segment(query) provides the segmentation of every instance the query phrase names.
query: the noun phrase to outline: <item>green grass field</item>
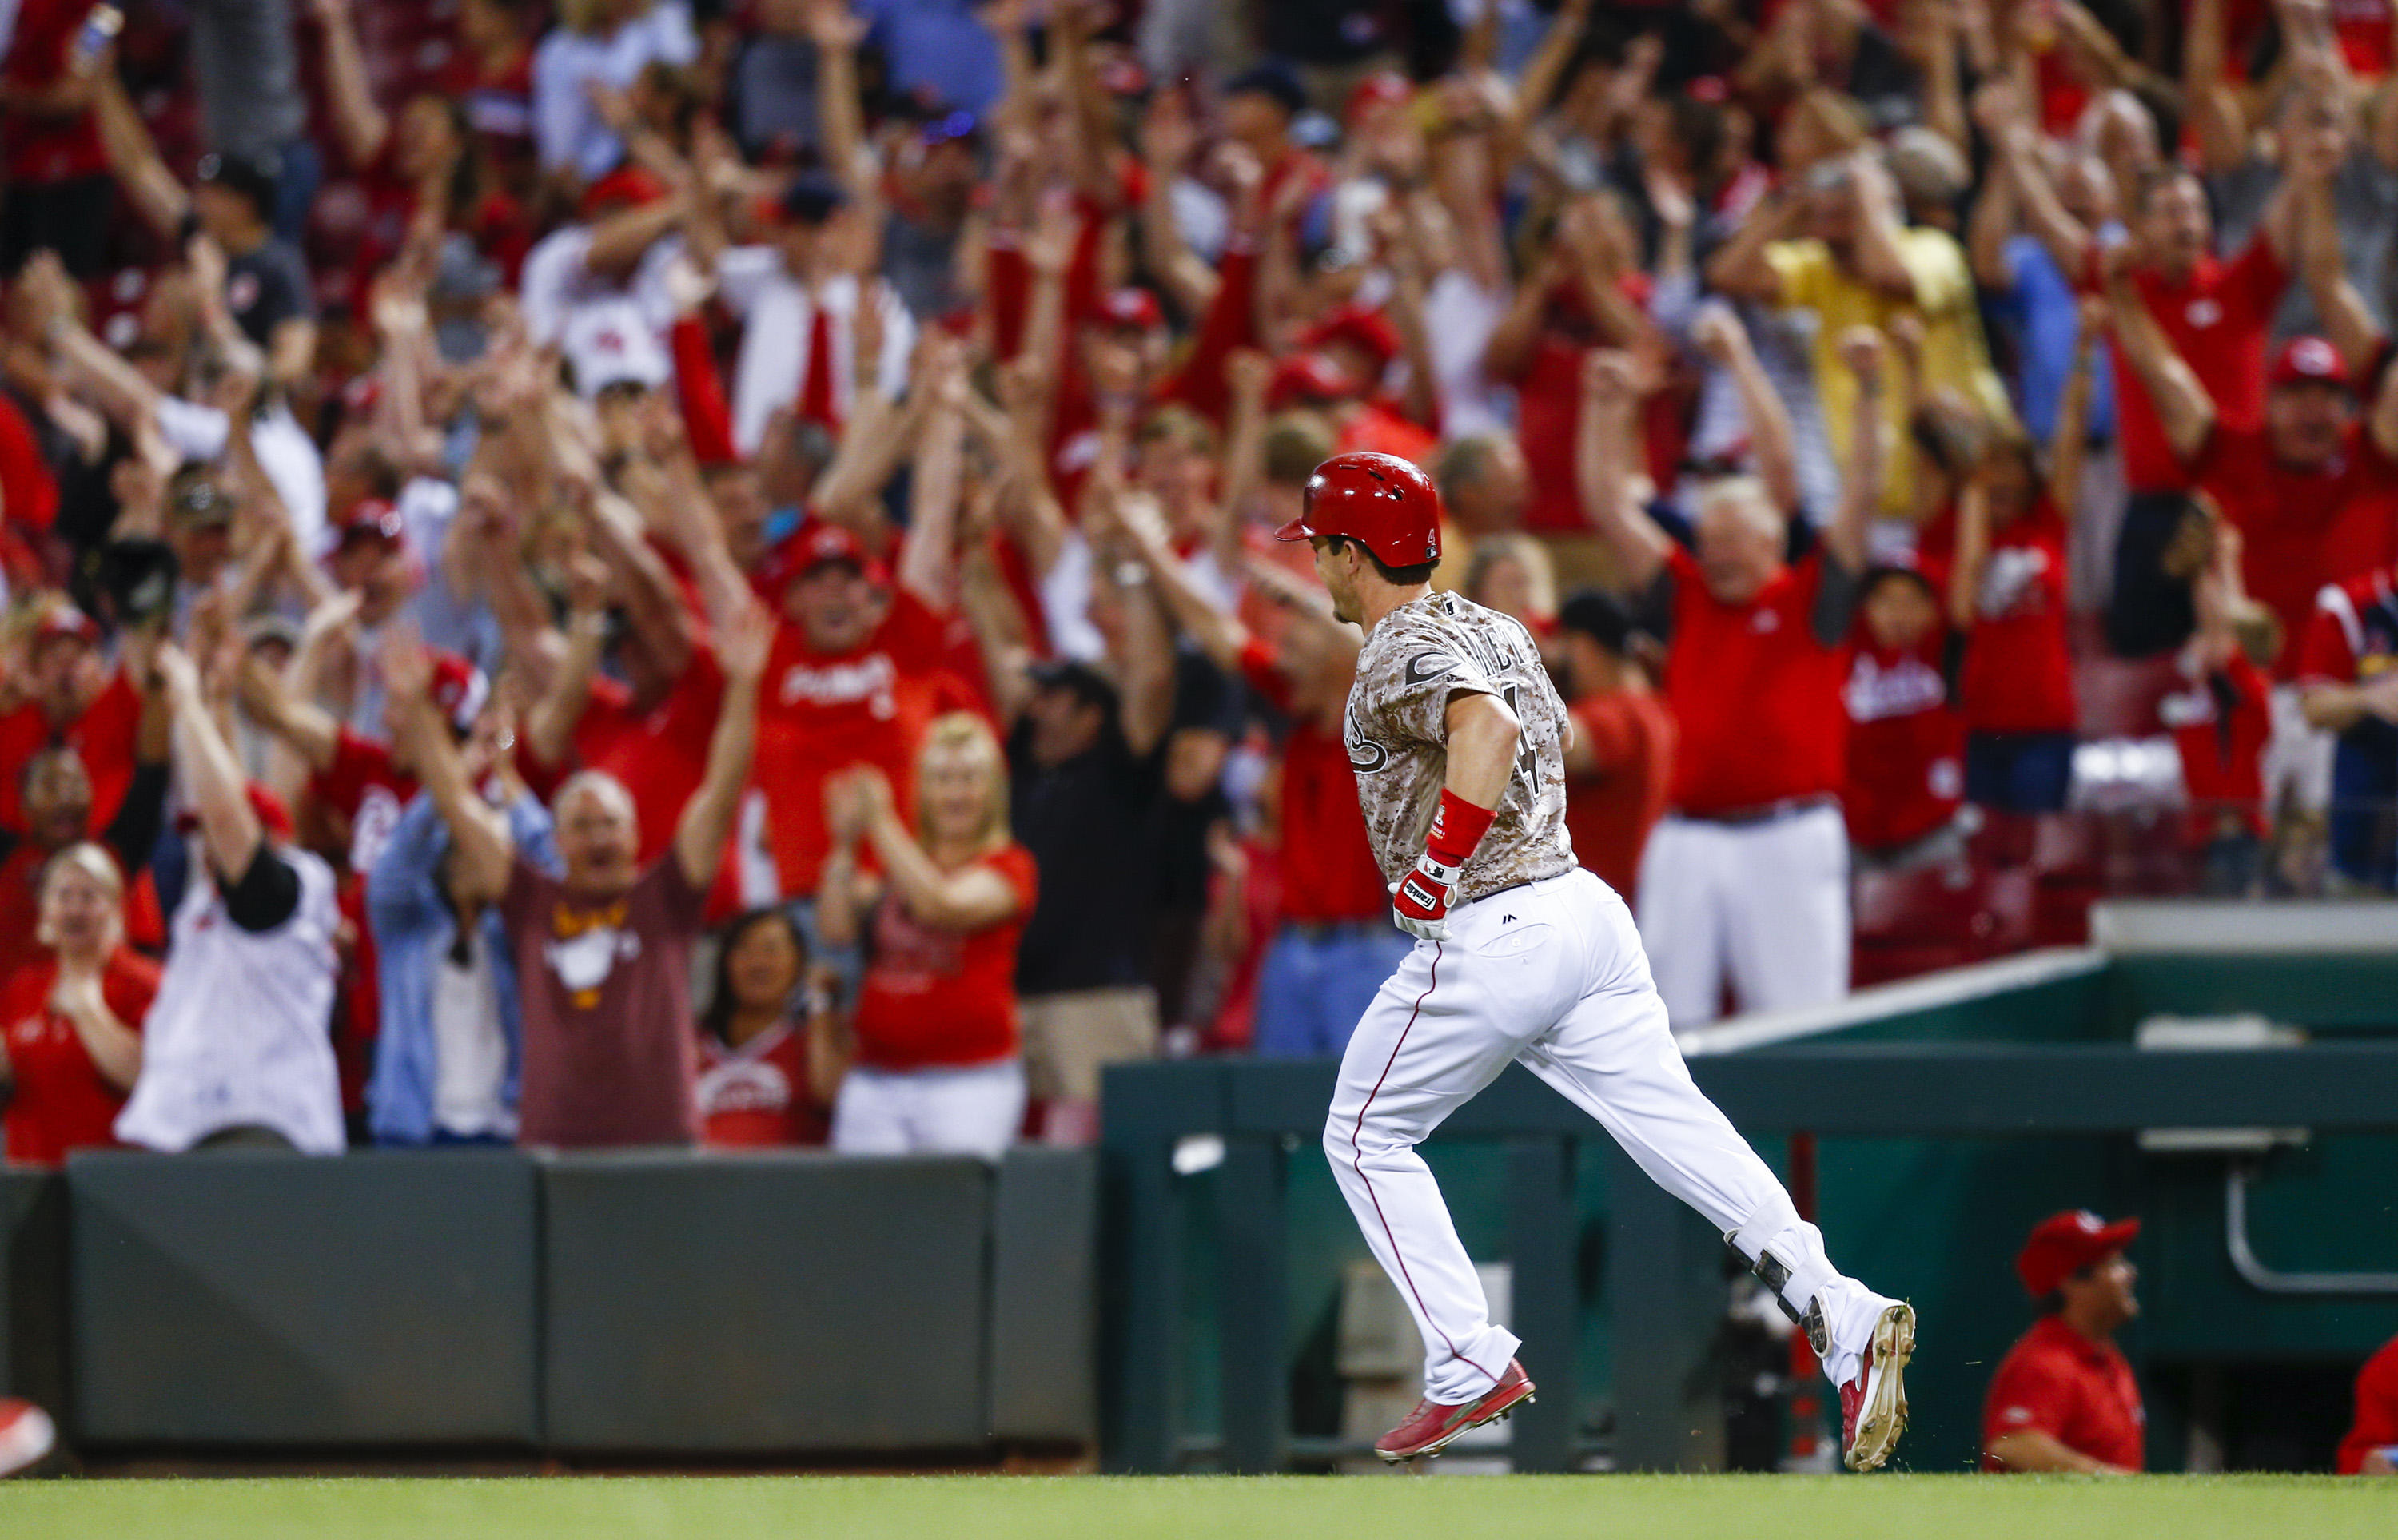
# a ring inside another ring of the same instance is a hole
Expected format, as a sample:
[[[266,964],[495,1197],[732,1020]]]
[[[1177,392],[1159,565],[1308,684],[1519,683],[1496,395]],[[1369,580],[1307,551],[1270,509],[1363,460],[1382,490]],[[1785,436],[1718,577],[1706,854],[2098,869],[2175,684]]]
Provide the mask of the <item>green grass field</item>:
[[[1537,1540],[1541,1537],[1679,1540],[2211,1540],[2221,1535],[2388,1540],[2398,1535],[2398,1483],[2289,1477],[2152,1478],[2121,1480],[1893,1475],[1870,1479],[1774,1477],[1646,1477],[1388,1479],[757,1478],[411,1480],[44,1480],[0,1484],[0,1535],[8,1540],[449,1540],[639,1537],[642,1540],[740,1540],[748,1536],[892,1537],[896,1540],[1081,1540],[1122,1536],[1298,1537],[1303,1540]]]

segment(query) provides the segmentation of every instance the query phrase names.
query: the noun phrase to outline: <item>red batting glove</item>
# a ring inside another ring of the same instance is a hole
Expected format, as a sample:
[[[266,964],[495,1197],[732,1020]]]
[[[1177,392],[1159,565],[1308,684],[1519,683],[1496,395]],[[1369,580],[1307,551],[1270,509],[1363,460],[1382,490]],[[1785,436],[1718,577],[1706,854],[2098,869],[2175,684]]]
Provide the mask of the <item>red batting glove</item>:
[[[1438,942],[1448,939],[1447,916],[1460,871],[1493,819],[1494,810],[1483,809],[1444,790],[1427,837],[1427,848],[1415,865],[1393,889],[1394,923],[1406,933]]]

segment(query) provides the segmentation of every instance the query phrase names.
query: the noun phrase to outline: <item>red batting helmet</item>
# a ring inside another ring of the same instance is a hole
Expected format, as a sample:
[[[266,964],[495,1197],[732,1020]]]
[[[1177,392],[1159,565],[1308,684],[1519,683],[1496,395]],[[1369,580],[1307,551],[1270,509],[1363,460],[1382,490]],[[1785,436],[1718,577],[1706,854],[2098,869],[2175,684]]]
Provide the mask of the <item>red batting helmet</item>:
[[[1319,465],[1305,485],[1301,516],[1275,530],[1277,540],[1292,542],[1315,537],[1341,536],[1356,540],[1387,567],[1403,568],[1440,559],[1440,499],[1433,479],[1412,462],[1379,451],[1354,450],[1335,455]]]

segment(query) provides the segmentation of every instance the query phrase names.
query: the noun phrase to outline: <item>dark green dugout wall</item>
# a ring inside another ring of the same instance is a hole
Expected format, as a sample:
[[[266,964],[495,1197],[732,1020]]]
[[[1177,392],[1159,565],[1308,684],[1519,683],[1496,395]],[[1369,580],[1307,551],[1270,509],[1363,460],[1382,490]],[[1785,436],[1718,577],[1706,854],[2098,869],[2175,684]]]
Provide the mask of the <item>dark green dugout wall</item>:
[[[843,1159],[811,1151],[732,1158],[666,1152],[539,1157],[495,1150],[358,1154],[333,1160],[244,1152],[168,1158],[115,1153],[77,1156],[63,1174],[0,1176],[0,1384],[59,1410],[74,1444],[88,1451],[310,1452],[544,1451],[568,1456],[758,1457],[964,1450],[1094,1438],[1096,1163],[1083,1152],[1019,1151],[997,1168],[968,1158]]]
[[[2011,1266],[2025,1232],[2049,1212],[2084,1206],[2143,1216],[2148,1227],[2133,1250],[2146,1314],[2124,1336],[2149,1392],[2152,1466],[2179,1469],[2189,1454],[2193,1378],[2212,1375],[2236,1401],[2243,1374],[2303,1373],[2316,1421],[2272,1457],[2295,1465],[2328,1465],[2326,1423],[2345,1421],[2345,1375],[2398,1330],[2398,1295],[2264,1292],[2236,1273],[2226,1252],[2226,1155],[2144,1152],[2132,1132],[2103,1132],[2113,1068],[2086,1073],[2071,1055],[2087,1044],[2098,1065],[2169,1058],[2122,1047],[2147,1017],[2253,1012],[2308,1029],[2315,1047],[2255,1051],[2257,1105],[2284,1093],[2277,1067],[2339,1081],[2341,1055],[2398,1038],[2398,951],[2054,954],[1992,966],[1987,987],[1883,990],[1827,1032],[1783,1032],[1733,1022],[1698,1070],[1703,1086],[1755,1102],[1730,1061],[1758,1052],[1791,1073],[1817,1065],[1807,1095],[1843,1108],[1893,1092],[1842,1063],[1888,1046],[1934,1067],[1946,1044],[1974,1070],[1913,1077],[1905,1093],[1921,1105],[1907,1132],[1818,1140],[1821,1224],[1842,1267],[1917,1304],[1924,1322],[1903,1464],[1920,1470],[1962,1469],[1976,1462],[1979,1410],[1995,1364],[2033,1316]],[[1245,1458],[1223,1416],[1226,1300],[1240,1332],[1239,1266],[1228,1265],[1225,1237],[1254,1252],[1237,1219],[1238,1136],[1232,1160],[1196,1174],[1139,1182],[1146,1158],[1127,1141],[1110,1179],[1133,1202],[1170,1193],[1171,1226],[1128,1237],[1137,1248],[1164,1238],[1179,1251],[1166,1280],[1182,1332],[1168,1355],[1138,1354],[1139,1373],[1110,1384],[1110,1464],[1122,1468],[1212,1468]],[[2305,1141],[2240,1162],[2253,1174],[2249,1237],[2267,1265],[2289,1272],[2398,1273],[2398,1076],[2382,1047],[2338,1116]],[[1285,1459],[1323,1460],[1338,1446],[1332,1342],[1341,1265],[1367,1254],[1308,1131],[1284,1136],[1281,1324],[1289,1390]],[[1616,1445],[1620,1345],[1657,1340],[1619,1327],[1619,1267],[1629,1243],[1617,1197],[1648,1198],[1592,1124],[1576,1149],[1566,1220],[1579,1319],[1568,1341],[1527,1343],[1527,1366],[1574,1384],[1573,1443],[1586,1453]],[[1470,1252],[1482,1261],[1510,1260],[1510,1129],[1475,1109],[1513,1094],[1505,1078],[1425,1148]],[[2072,1111],[2046,1133],[2009,1133],[1978,1108],[2036,1105],[2047,1091]],[[1781,1108],[1753,1123],[1761,1152],[1779,1167],[1800,1114]],[[2030,1088],[1976,1079],[2019,1046],[2051,1078]],[[1192,1086],[1185,1095],[1222,1098],[1221,1119],[1178,1122],[1237,1133],[1253,1091]],[[1659,1231],[1650,1213],[1634,1220],[1645,1243],[1704,1249],[1710,1239]],[[1271,1067],[1228,1065],[1233,1081],[1273,1077]],[[1702,1344],[1688,1346],[1680,1361],[1704,1373]],[[1630,1366],[1655,1384],[1659,1364]],[[1932,1132],[1946,1107],[1955,1129]],[[2398,937],[2398,906],[2382,922]]]

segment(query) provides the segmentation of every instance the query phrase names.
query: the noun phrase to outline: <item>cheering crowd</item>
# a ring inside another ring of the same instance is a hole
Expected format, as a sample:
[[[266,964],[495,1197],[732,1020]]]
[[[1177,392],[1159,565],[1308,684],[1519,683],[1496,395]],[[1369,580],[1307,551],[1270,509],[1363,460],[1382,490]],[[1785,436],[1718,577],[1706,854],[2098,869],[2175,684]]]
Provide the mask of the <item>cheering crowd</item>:
[[[2398,388],[2385,382],[2398,219],[2398,86],[2387,0],[1316,1],[1239,9],[1183,0],[456,0],[21,1],[0,68],[0,1069],[10,1160],[53,1163],[78,1145],[770,1145],[975,1152],[1094,1138],[1102,1067],[1162,1053],[1333,1054],[1405,947],[1365,840],[1342,720],[1359,636],[1333,620],[1304,550],[1271,542],[1327,455],[1373,448],[1434,472],[1448,526],[1436,580],[1528,626],[1572,706],[1569,827],[1581,860],[1632,899],[1676,1025],[1836,998],[1909,877],[2054,876],[2100,794],[2149,809],[2149,842],[2211,892],[2388,891],[2398,860]]]

